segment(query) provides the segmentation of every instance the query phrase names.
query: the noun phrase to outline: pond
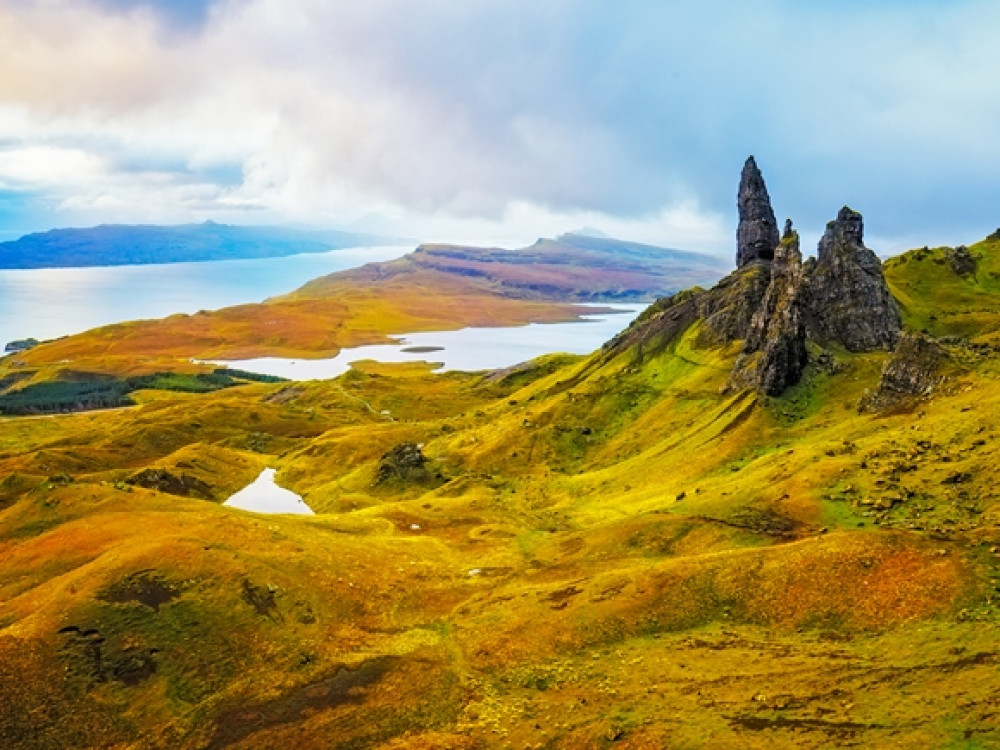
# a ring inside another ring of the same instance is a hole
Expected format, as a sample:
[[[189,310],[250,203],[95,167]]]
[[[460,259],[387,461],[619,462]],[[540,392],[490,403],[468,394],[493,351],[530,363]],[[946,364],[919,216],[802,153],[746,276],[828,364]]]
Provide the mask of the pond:
[[[314,513],[298,494],[277,485],[275,481],[276,470],[272,468],[265,468],[253,483],[233,494],[223,505],[257,513],[314,515]]]

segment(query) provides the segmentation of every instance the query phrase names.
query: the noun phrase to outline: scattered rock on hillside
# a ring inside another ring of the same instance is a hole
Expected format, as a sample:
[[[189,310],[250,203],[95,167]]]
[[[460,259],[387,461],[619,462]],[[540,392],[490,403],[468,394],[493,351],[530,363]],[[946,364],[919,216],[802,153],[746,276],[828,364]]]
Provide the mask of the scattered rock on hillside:
[[[401,480],[405,482],[424,482],[433,478],[426,466],[427,460],[421,450],[421,446],[411,442],[405,442],[396,446],[382,456],[373,485],[379,485],[394,480]]]
[[[966,246],[962,245],[954,248],[945,249],[945,256],[950,266],[955,273],[960,276],[965,276],[974,275],[977,269],[977,261]]]
[[[766,395],[778,395],[788,387],[798,382],[807,363],[806,333],[801,306],[803,269],[798,235],[787,221],[782,241],[776,250],[771,267],[771,280],[760,307],[753,316],[743,349],[733,368],[729,384],[730,388],[751,387]]]
[[[878,256],[863,244],[863,220],[861,215],[845,206],[839,212],[837,218],[829,223],[819,243],[817,259],[808,261],[804,266],[807,286],[808,326],[810,336],[823,344],[838,343],[853,352],[893,349],[898,340],[902,324],[898,308],[888,288]]]
[[[104,601],[121,604],[136,603],[144,605],[157,612],[163,606],[179,596],[178,587],[156,572],[151,570],[144,570],[132,574],[113,584],[99,594],[98,598]]]
[[[764,180],[753,156],[749,156],[743,168],[738,194],[739,223],[737,233],[737,267],[741,268],[755,261],[772,259],[779,240],[778,227]]]
[[[245,578],[242,582],[242,599],[255,610],[258,615],[263,616],[275,621],[284,621],[284,617],[279,610],[276,598],[279,589],[274,584],[260,585],[255,584]]]
[[[942,366],[949,360],[948,352],[937,342],[923,334],[903,332],[896,349],[883,368],[879,383],[875,389],[866,393],[859,405],[859,411],[880,412],[912,406],[916,400],[929,394],[946,379],[941,373]]]
[[[125,480],[126,484],[160,491],[166,493],[186,497],[198,497],[208,500],[213,500],[214,496],[210,485],[188,474],[175,475],[165,469],[155,468],[147,468],[130,477]]]

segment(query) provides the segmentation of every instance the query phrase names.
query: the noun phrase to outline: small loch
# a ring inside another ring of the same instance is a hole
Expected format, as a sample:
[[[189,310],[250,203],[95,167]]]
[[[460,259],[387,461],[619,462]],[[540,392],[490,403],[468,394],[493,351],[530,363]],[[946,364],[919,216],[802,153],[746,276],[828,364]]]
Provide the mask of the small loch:
[[[276,470],[272,468],[265,468],[253,483],[232,495],[223,505],[257,513],[314,515],[314,513],[299,495],[276,484],[275,479]]]

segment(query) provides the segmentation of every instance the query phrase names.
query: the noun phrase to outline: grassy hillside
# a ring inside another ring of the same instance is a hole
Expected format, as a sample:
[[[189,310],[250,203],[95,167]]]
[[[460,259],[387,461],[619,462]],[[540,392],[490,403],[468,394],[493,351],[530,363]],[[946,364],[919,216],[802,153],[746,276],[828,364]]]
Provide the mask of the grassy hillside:
[[[923,330],[935,336],[958,336],[984,342],[996,342],[1000,324],[1000,236],[996,234],[967,248],[922,248],[889,260],[885,264],[886,277],[901,308],[906,323],[912,330]]]
[[[714,345],[696,322],[644,351],[634,346],[577,357],[551,357],[495,375],[429,374],[425,367],[368,364],[332,382],[245,383],[205,393],[168,391],[154,380],[128,410],[1,421],[0,441],[0,738],[7,747],[396,748],[994,747],[1000,740],[997,709],[1000,560],[1000,500],[995,471],[1000,364],[992,339],[994,245],[973,246],[976,274],[947,276],[946,250],[916,251],[888,264],[887,273],[910,325],[945,335],[946,365],[934,390],[881,413],[858,409],[867,392],[875,389],[888,354],[815,353],[804,381],[778,399],[721,392],[739,344]],[[313,517],[259,516],[219,505],[266,467],[319,513]],[[421,471],[385,471],[386,455],[402,444],[421,445]]]

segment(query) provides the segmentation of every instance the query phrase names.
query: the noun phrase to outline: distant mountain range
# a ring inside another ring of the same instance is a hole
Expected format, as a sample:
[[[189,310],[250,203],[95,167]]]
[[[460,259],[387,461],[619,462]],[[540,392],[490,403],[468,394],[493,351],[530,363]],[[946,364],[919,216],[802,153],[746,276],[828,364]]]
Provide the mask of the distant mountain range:
[[[15,241],[0,243],[0,268],[39,268],[129,265],[278,257],[296,254],[321,252],[353,246],[399,244],[405,240],[360,233],[331,230],[304,230],[275,226],[235,226],[208,221],[200,224],[166,226],[150,225],[103,225],[91,228],[68,228],[27,235]]]

